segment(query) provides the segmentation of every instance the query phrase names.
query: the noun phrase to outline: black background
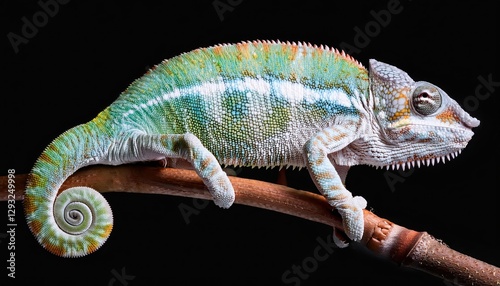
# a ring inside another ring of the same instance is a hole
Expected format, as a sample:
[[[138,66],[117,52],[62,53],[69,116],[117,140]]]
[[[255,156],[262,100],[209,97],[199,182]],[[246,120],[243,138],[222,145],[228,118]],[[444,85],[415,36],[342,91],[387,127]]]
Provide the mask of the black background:
[[[406,71],[416,80],[424,80],[437,84],[462,105],[477,101],[466,109],[482,123],[469,145],[457,159],[432,167],[419,168],[408,174],[390,172],[401,180],[388,183],[388,172],[363,166],[352,167],[346,186],[355,194],[364,196],[375,213],[411,229],[427,231],[458,251],[500,267],[498,236],[500,225],[498,178],[498,95],[500,76],[498,69],[498,11],[492,3],[445,1],[329,1],[237,1],[145,1],[128,4],[118,1],[72,1],[58,5],[58,11],[44,19],[42,6],[35,1],[9,1],[0,3],[2,47],[2,127],[0,139],[2,146],[1,173],[6,176],[8,169],[15,169],[17,174],[27,173],[45,146],[60,133],[76,125],[90,120],[109,104],[135,79],[162,60],[199,47],[245,40],[264,39],[307,42],[337,47],[356,47],[350,53],[365,65],[373,58],[392,64]],[[277,213],[236,205],[227,210],[219,209],[211,203],[186,223],[178,206],[196,206],[192,199],[166,196],[116,193],[105,195],[114,211],[115,225],[110,238],[97,253],[78,259],[64,259],[52,255],[39,246],[26,227],[20,201],[16,206],[18,226],[16,230],[16,279],[7,279],[7,243],[4,229],[7,219],[7,203],[0,202],[1,225],[0,280],[6,279],[8,285],[34,283],[45,285],[170,285],[202,284],[235,285],[239,284],[296,285],[281,279],[284,272],[311,259],[319,238],[325,240],[331,232],[330,227]],[[324,261],[308,265],[314,268],[299,285],[450,285],[435,277],[387,262],[368,253],[359,246],[353,245],[347,249],[336,250]],[[289,186],[314,191],[314,187],[305,171],[288,170]],[[9,40],[9,32],[23,37],[23,17],[33,23],[35,15],[39,28],[15,48]],[[240,176],[272,181],[276,179],[277,171],[242,169]],[[393,14],[382,23],[375,23],[377,15],[387,15],[388,7],[394,4]],[[480,78],[496,82],[496,86],[483,87]],[[367,29],[369,36],[361,39],[358,31]],[[129,280],[118,280],[115,273],[124,273]],[[232,8],[223,11],[222,2]]]

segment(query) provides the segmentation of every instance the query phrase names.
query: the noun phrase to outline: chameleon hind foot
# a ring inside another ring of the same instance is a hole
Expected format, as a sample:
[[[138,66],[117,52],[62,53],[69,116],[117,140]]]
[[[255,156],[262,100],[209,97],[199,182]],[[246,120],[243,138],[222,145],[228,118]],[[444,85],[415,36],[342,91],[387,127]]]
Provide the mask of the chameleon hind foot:
[[[222,208],[229,208],[233,203],[235,199],[234,189],[227,175],[222,169],[218,161],[212,153],[204,147],[200,140],[193,134],[187,133],[185,134],[168,134],[158,135],[142,134],[134,141],[137,145],[133,148],[137,147],[142,153],[154,158],[159,157],[166,158],[164,162],[174,162],[178,159],[184,160],[190,163],[192,167],[201,178],[207,187],[216,205]]]

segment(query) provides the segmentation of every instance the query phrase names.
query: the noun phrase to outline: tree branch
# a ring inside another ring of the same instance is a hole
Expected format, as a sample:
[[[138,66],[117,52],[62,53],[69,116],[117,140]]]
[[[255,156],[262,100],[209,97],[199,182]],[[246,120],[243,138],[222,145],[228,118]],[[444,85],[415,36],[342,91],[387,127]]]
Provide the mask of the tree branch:
[[[455,251],[425,232],[419,232],[402,227],[365,210],[365,226],[363,238],[361,243],[378,255],[404,266],[420,270],[461,285],[500,285],[500,268]],[[61,190],[74,186],[81,185],[91,187],[102,192],[126,192],[130,190],[142,193],[160,194],[207,199],[212,199],[202,181],[194,171],[133,165],[124,165],[119,167],[103,166],[95,166],[79,170],[64,182]],[[230,177],[236,193],[236,203],[275,211],[332,226],[342,230],[341,218],[332,209],[322,196],[309,192],[297,190],[280,185],[265,182],[234,177]],[[8,198],[7,176],[1,176],[0,181],[0,200],[5,202]],[[24,190],[25,186],[26,175],[15,174],[16,190]],[[22,195],[17,193],[15,198],[22,201]]]

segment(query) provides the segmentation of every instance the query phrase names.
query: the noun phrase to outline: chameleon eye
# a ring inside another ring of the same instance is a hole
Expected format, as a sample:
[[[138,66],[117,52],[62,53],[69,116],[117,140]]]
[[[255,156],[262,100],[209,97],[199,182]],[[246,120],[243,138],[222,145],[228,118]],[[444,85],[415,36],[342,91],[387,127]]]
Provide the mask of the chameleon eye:
[[[442,98],[440,93],[438,89],[431,85],[422,85],[417,87],[413,92],[412,99],[412,103],[415,111],[422,115],[428,115],[432,114],[438,110],[442,103]]]

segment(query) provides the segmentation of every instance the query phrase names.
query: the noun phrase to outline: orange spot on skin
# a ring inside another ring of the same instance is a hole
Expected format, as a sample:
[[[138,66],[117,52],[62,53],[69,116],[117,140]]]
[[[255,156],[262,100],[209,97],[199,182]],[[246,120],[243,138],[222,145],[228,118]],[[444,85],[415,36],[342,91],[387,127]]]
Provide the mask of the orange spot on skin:
[[[214,54],[219,56],[223,54],[223,47],[221,46],[215,46],[213,49]]]
[[[203,160],[202,161],[200,165],[200,169],[203,170],[207,168],[212,162],[211,158],[209,157],[208,157]]]
[[[298,46],[296,45],[291,45],[290,48],[288,59],[290,60],[294,60],[297,54],[298,50]]]
[[[345,133],[341,133],[337,135],[332,137],[333,140],[338,142],[347,137],[347,134]]]
[[[322,165],[324,162],[324,157],[320,157],[313,163],[316,165]]]
[[[241,53],[238,55],[238,59],[241,60],[244,58],[248,58],[250,57],[249,48],[249,43],[245,42],[241,43],[236,45],[236,46],[238,50]]]
[[[48,156],[46,152],[45,152],[40,155],[39,160],[42,161],[46,162],[48,164],[55,164],[55,163],[52,158]],[[51,146],[48,147],[51,148]]]
[[[340,193],[331,198],[331,199],[337,201],[344,200],[348,198],[348,195],[344,193]],[[343,188],[339,186],[332,186],[328,189],[334,191],[342,190]],[[345,207],[350,207],[346,205]]]
[[[242,75],[248,77],[256,78],[257,77],[254,72],[251,71],[247,69],[243,70],[242,71]]]
[[[27,179],[26,188],[29,189],[36,187],[36,184],[37,186],[40,179],[38,175],[39,174],[33,173],[29,173]]]
[[[25,194],[25,196],[23,202],[23,206],[26,213],[28,215],[32,213],[36,210],[39,205],[43,204],[45,198],[31,194]]]
[[[288,44],[282,43],[281,46],[281,51],[284,53],[286,53],[289,46]]]
[[[450,124],[460,122],[460,118],[459,117],[452,108],[448,108],[436,116],[437,119],[444,123],[448,123]]]
[[[403,109],[402,109],[393,114],[390,118],[391,121],[396,121],[402,119],[408,119],[409,117],[409,109],[407,108]]]
[[[89,254],[95,252],[100,246],[100,245],[96,240],[89,238],[88,240],[88,244],[86,252],[87,253]]]
[[[66,252],[65,248],[59,245],[55,245],[50,243],[43,243],[42,246],[50,252],[56,255],[60,256],[64,256],[64,255]]]
[[[404,91],[403,91],[398,94],[398,95],[394,97],[393,102],[394,106],[398,108],[398,109],[388,120],[395,121],[402,119],[408,119],[410,115],[410,112],[409,101]],[[398,102],[402,100],[404,102],[402,105]]]
[[[315,175],[318,177],[316,178],[321,179],[333,179],[336,177],[330,172],[323,172]],[[329,190],[336,190],[341,189],[337,187],[339,186],[334,185],[329,188]]]
[[[112,230],[113,226],[112,224],[108,224],[110,225],[106,225],[104,228],[104,232],[102,236],[104,238],[110,237],[109,236]]]
[[[42,224],[41,222],[37,220],[32,220],[29,226],[34,235],[37,236],[40,232],[42,228]]]
[[[266,42],[263,42],[261,43],[263,51],[266,53],[270,51],[270,43]],[[257,42],[256,44],[258,44]]]
[[[321,57],[324,51],[324,49],[319,47],[317,47],[313,49],[312,54],[311,52],[312,57]]]

